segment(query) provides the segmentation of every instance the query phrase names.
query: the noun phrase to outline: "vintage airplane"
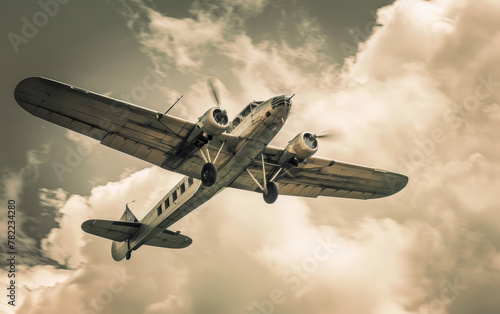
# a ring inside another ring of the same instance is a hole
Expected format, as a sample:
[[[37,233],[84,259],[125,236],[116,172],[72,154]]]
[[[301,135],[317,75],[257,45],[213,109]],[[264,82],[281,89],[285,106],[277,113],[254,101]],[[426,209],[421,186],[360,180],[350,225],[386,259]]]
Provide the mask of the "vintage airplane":
[[[14,90],[15,99],[20,106],[33,115],[96,139],[102,144],[144,160],[160,167],[187,176],[165,195],[140,222],[128,207],[118,221],[100,220],[96,219],[84,221],[81,228],[89,233],[112,240],[112,257],[117,261],[130,258],[131,252],[144,245],[172,248],[185,248],[193,242],[189,237],[166,229],[225,188],[229,187],[263,193],[265,203],[273,203],[279,194],[308,197],[327,196],[360,199],[373,199],[388,196],[398,192],[406,186],[408,178],[400,174],[313,156],[318,149],[317,135],[305,131],[294,137],[284,149],[268,145],[285,123],[292,106],[291,98],[284,95],[250,103],[230,122],[226,112],[220,105],[218,91],[209,79],[209,84],[218,106],[210,109],[203,114],[196,123],[138,106],[45,78],[31,77],[20,81]]]

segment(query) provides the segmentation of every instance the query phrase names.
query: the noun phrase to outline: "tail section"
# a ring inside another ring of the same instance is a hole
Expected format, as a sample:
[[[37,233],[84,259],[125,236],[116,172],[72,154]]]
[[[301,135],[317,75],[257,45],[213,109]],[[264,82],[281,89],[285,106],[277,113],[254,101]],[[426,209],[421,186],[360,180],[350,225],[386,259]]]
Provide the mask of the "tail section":
[[[85,221],[81,226],[82,230],[88,233],[108,239],[113,240],[111,252],[114,260],[119,261],[126,257],[130,257],[130,251],[129,240],[139,229],[141,225],[127,206],[126,209],[121,217],[119,221],[93,219]]]
[[[111,254],[114,260],[117,261],[121,261],[124,257],[128,257],[129,260],[131,252],[129,245],[129,240],[121,242],[115,241],[113,241],[111,247]]]
[[[143,244],[145,245],[161,247],[173,249],[178,249],[185,248],[192,244],[192,239],[189,237],[182,234],[178,231],[177,232],[173,232],[169,230],[164,230]]]
[[[121,261],[125,257],[127,257],[127,260],[130,259],[131,249],[128,239],[124,241],[113,241],[111,247],[111,252],[112,256],[115,261]],[[138,220],[129,208],[127,204],[124,212],[119,220],[120,221],[138,223]],[[133,234],[129,236],[132,237]]]
[[[142,224],[137,219],[127,206],[119,221],[93,219],[85,221],[81,226],[82,230],[88,233],[112,240],[111,251],[112,256],[115,261],[120,261],[124,258],[130,259],[131,251],[140,247],[137,243],[139,236],[148,236],[148,240],[144,242],[144,245],[161,247],[175,249],[185,248],[192,243],[192,239],[177,232],[173,232],[169,230],[164,230],[156,234],[145,233],[144,235],[136,235]],[[130,239],[135,236],[132,242],[135,247],[131,247]]]

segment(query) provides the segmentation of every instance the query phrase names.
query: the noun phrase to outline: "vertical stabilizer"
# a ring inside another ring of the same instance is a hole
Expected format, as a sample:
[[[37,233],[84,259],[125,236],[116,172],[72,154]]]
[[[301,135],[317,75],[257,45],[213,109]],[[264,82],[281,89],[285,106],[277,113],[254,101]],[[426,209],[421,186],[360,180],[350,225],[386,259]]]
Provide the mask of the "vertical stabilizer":
[[[114,241],[112,242],[111,253],[112,251],[112,256],[115,261],[119,261],[126,257],[128,261],[130,258],[131,251],[128,239],[120,242]],[[119,221],[130,222],[139,222],[138,220],[129,208],[127,203],[126,208]]]
[[[123,214],[119,220],[121,221],[134,222],[139,222],[138,220],[129,208],[128,205],[129,204],[126,204],[126,208]]]

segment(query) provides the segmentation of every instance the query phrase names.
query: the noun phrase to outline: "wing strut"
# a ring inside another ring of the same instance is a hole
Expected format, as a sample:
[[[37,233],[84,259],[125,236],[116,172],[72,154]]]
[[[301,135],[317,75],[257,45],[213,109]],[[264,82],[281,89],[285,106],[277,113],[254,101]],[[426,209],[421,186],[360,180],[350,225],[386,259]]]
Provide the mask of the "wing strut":
[[[260,189],[260,190],[266,194],[268,193],[267,188],[267,182],[265,169],[264,158],[263,153],[262,156],[262,163],[263,181],[263,187],[247,168],[246,170],[247,172]]]
[[[275,182],[273,182],[274,178],[278,175],[281,170],[281,167],[279,170],[268,183],[265,169],[264,156],[263,152],[261,155],[262,159],[263,184],[263,187],[247,168],[246,170],[249,175],[257,185],[262,192],[263,192],[263,196],[266,203],[271,204],[275,202],[278,196],[278,188]]]
[[[247,168],[246,170],[247,172],[253,180],[257,185],[261,191],[264,191],[264,189],[252,174]]]
[[[262,162],[263,179],[263,183],[264,187],[263,191],[266,195],[268,193],[267,186],[267,179],[265,170],[264,157],[263,153],[261,154]]]

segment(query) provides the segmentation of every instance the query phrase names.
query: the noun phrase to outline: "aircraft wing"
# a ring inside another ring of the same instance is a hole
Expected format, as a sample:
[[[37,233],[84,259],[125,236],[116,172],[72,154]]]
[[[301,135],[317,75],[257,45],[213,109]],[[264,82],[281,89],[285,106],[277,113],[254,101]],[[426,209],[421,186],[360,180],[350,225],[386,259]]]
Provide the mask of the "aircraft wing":
[[[112,240],[121,242],[126,240],[130,238],[138,229],[142,223],[134,222],[118,221],[91,219],[93,220],[88,220],[82,223],[81,227],[83,231],[98,236]]]
[[[374,199],[388,196],[396,193],[405,187],[408,181],[407,177],[397,173],[318,157],[310,157],[305,164],[301,163],[299,166],[279,173],[274,180],[278,186],[280,195],[288,195],[309,197],[326,196],[359,199]],[[268,146],[264,151],[264,162],[268,179],[272,178],[280,168],[277,163],[284,151],[282,148]],[[260,192],[260,190],[245,170],[230,186],[236,188]],[[261,159],[259,155],[247,169],[262,183],[262,164]]]
[[[164,230],[156,235],[156,236],[145,242],[144,245],[154,246],[175,249],[180,248],[184,248],[193,243],[191,238],[181,234],[178,232],[173,232],[169,230]]]
[[[45,78],[37,77],[30,77],[19,82],[15,89],[14,95],[16,100],[21,107],[35,116],[96,139],[102,144],[136,157],[168,170],[176,172],[196,178],[200,177],[201,168],[204,163],[198,149],[192,144],[187,143],[186,139],[195,126],[195,123],[169,115],[160,115],[159,120],[156,116],[159,112],[108,97]],[[223,133],[210,142],[208,147],[214,157],[223,142],[227,142],[218,158],[216,166],[220,166],[230,158],[230,152],[240,140],[236,137]]]

